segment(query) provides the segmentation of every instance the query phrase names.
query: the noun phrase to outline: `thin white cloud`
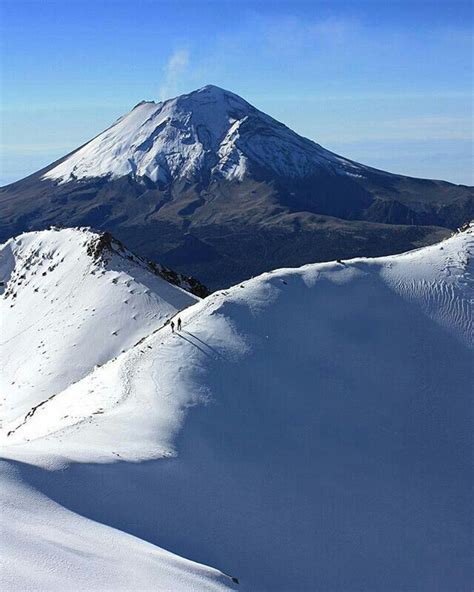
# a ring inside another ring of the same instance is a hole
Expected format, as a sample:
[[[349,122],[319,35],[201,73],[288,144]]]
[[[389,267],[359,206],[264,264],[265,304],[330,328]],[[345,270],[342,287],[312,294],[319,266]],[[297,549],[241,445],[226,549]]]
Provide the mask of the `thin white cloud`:
[[[188,66],[189,62],[189,52],[184,49],[179,49],[172,54],[164,69],[164,79],[159,91],[160,100],[165,100],[177,94],[180,81]]]
[[[12,144],[10,143],[0,144],[0,153],[17,154],[30,154],[53,153],[51,152],[70,150],[74,147],[71,143],[49,144],[32,144],[27,142],[25,143],[20,143]]]

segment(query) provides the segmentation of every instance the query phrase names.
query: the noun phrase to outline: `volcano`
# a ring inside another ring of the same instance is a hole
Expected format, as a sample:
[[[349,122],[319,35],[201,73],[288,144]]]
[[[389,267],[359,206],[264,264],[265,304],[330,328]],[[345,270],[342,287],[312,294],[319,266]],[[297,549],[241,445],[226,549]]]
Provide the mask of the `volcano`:
[[[402,252],[438,241],[474,217],[474,188],[441,181],[418,179],[384,172],[342,157],[301,136],[231,92],[210,85],[192,92],[160,103],[143,101],[89,142],[58,161],[24,179],[0,189],[0,242],[24,231],[41,230],[51,226],[91,226],[102,231],[108,231],[142,255],[161,262],[184,274],[195,276],[212,289],[221,288],[274,268],[358,256],[378,256]]]

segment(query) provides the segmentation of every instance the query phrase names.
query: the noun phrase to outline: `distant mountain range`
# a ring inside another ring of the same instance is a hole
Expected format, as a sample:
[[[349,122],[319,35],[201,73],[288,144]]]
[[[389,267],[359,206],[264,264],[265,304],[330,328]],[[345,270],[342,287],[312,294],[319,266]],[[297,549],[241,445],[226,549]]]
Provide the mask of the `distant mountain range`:
[[[50,225],[69,226],[90,226],[111,232],[137,252],[197,278],[214,290],[273,268],[355,256],[377,256],[404,251],[441,240],[451,230],[474,218],[474,188],[440,181],[418,179],[383,172],[336,155],[312,141],[302,137],[236,95],[212,85],[195,91],[160,103],[143,102],[88,143],[58,161],[27,178],[0,189],[0,242],[23,231],[44,229]]]

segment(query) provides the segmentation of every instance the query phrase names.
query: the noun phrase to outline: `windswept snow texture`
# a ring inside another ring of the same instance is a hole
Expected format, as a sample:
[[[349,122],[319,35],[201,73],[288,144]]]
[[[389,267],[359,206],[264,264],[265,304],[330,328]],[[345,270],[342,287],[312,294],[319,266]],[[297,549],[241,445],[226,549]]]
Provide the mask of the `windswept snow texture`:
[[[195,92],[159,103],[143,102],[109,128],[44,175],[44,178],[63,182],[104,176],[114,179],[130,175],[136,178],[145,177],[154,182],[167,182],[192,176],[201,169],[228,179],[242,179],[247,170],[247,158],[281,175],[293,177],[303,176],[314,170],[315,166],[328,165],[339,173],[361,174],[368,168],[337,156],[311,141],[301,137],[282,124],[256,109],[237,95],[211,85]]]
[[[71,514],[53,524],[75,524],[68,545],[76,550],[96,527],[118,545],[132,544],[144,563],[153,551],[143,540],[193,561],[212,566],[239,578],[241,591],[462,591],[472,589],[472,437],[473,327],[472,321],[474,236],[472,227],[439,244],[399,256],[318,264],[268,273],[211,296],[182,312],[183,331],[172,334],[168,325],[57,395],[28,417],[16,433],[2,436],[6,460],[8,482],[19,487],[14,522],[4,518],[9,561],[3,576],[7,584],[23,581],[23,589],[35,590],[35,569],[27,579],[22,562],[23,546],[32,554],[38,545],[42,570],[55,565],[55,557],[48,558],[50,520],[39,523],[47,507]],[[108,589],[100,573],[111,568],[100,544],[89,549],[90,589]],[[81,569],[84,556],[73,552],[60,558],[72,571]],[[35,543],[26,526],[35,511]],[[74,581],[60,574],[65,588],[74,590]],[[146,583],[127,589],[154,590]]]
[[[2,590],[22,592],[54,590],[58,592],[75,591],[141,592],[147,590],[158,592],[222,592],[234,589],[230,578],[218,571],[184,559],[128,534],[91,520],[68,510],[29,486],[22,477],[20,469],[1,461],[0,468],[2,513],[1,518],[2,565],[1,576]]]

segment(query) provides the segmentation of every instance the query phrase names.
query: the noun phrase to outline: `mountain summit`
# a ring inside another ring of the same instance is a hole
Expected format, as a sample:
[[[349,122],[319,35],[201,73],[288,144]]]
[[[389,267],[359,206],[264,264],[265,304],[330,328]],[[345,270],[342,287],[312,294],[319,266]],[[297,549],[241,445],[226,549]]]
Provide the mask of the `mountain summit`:
[[[111,232],[139,253],[200,279],[213,290],[275,268],[356,256],[378,256],[405,251],[437,241],[474,217],[474,189],[441,181],[416,179],[388,173],[346,159],[299,135],[233,93],[211,85],[198,90],[160,103],[142,101],[105,131],[69,155],[21,181],[0,189],[0,241],[20,232],[43,229],[52,224],[63,226],[91,226]]]
[[[115,179],[128,175],[134,178],[146,178],[154,182],[166,184],[181,178],[188,180],[218,178],[240,181],[257,166],[279,175],[302,178],[320,168],[325,168],[336,174],[363,174],[365,167],[339,157],[311,141],[301,137],[282,124],[255,108],[235,94],[215,86],[207,86],[189,94],[158,103],[142,101],[129,113],[104,132],[45,174],[44,178],[65,182],[81,179],[108,177]]]

